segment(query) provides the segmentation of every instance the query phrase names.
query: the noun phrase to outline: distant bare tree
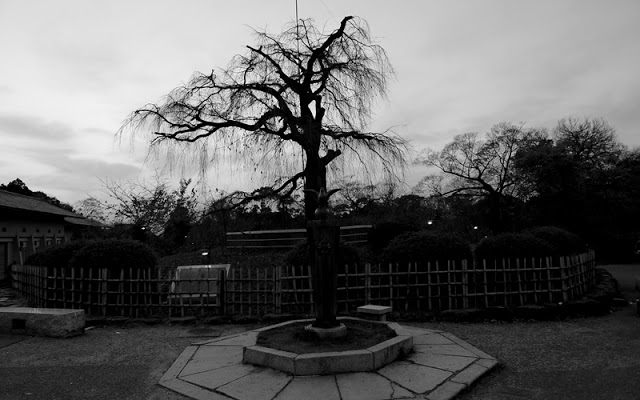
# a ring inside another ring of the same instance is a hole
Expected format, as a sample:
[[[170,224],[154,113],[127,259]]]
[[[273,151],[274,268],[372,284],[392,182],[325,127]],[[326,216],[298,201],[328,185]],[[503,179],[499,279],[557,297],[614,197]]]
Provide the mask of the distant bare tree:
[[[156,177],[153,183],[138,181],[121,182],[110,179],[102,181],[105,193],[112,199],[103,203],[105,209],[112,214],[115,222],[131,224],[142,229],[147,229],[155,235],[160,235],[164,230],[166,224],[176,204],[176,195],[169,188],[167,183]]]
[[[434,167],[440,172],[428,175],[418,184],[426,193],[441,196],[460,195],[475,198],[484,198],[488,201],[493,229],[497,231],[502,230],[502,203],[506,197],[526,197],[526,193],[522,193],[522,188],[513,162],[517,152],[527,142],[545,136],[546,132],[534,129],[524,129],[522,125],[517,125],[503,122],[493,126],[483,139],[477,132],[464,133],[457,136],[439,152],[429,149],[418,158],[417,162],[430,167]]]
[[[393,72],[384,49],[372,42],[366,22],[350,16],[344,18],[336,30],[328,34],[320,32],[310,20],[300,20],[277,35],[256,31],[257,46],[247,46],[247,54],[234,56],[228,68],[207,74],[195,73],[187,84],[174,88],[160,104],[149,104],[133,112],[120,130],[120,137],[125,131],[150,133],[150,154],[161,155],[172,165],[184,158],[196,160],[202,173],[213,163],[223,160],[240,161],[274,181],[271,191],[260,190],[253,193],[240,193],[243,199],[255,199],[264,194],[286,196],[299,188],[304,180],[304,188],[318,191],[327,184],[327,169],[336,171],[340,166],[334,162],[341,154],[353,158],[366,167],[391,171],[404,162],[405,141],[390,132],[372,132],[368,130],[372,107],[377,99],[386,97],[387,82]],[[307,192],[305,196],[305,216],[312,220],[318,200]]]
[[[614,164],[622,154],[625,148],[617,139],[615,130],[607,121],[602,118],[588,118],[580,119],[572,117],[560,119],[553,132],[557,146],[562,149],[564,153],[568,155],[576,162],[582,165],[590,168],[603,169]]]

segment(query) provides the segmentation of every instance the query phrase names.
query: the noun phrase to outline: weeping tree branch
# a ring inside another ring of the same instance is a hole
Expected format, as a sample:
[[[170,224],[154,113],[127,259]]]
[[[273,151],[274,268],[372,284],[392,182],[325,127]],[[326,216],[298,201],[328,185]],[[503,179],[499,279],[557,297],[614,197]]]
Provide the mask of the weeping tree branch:
[[[372,116],[372,107],[379,98],[386,99],[387,81],[394,74],[385,51],[371,39],[366,21],[348,15],[337,29],[327,34],[318,30],[312,20],[299,20],[276,35],[255,31],[256,45],[247,46],[247,54],[235,56],[227,68],[215,70],[208,74],[195,73],[187,84],[175,88],[159,104],[149,104],[131,113],[118,132],[118,137],[149,134],[149,154],[173,163],[196,162],[202,175],[213,165],[220,162],[238,162],[249,168],[259,168],[275,181],[270,189],[275,193],[291,194],[304,180],[304,188],[317,191],[326,184],[328,170],[337,173],[347,172],[334,161],[340,157],[355,158],[365,167],[373,165],[387,173],[404,168],[407,142],[392,132],[370,132],[367,128]],[[316,202],[313,196],[305,195],[305,215],[312,220]],[[236,192],[241,204],[263,196],[262,192]]]

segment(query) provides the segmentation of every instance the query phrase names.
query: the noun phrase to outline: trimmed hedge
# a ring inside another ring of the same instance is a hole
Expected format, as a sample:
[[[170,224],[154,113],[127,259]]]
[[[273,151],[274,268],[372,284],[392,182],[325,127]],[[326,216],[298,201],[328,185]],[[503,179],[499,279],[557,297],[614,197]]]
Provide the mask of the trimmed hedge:
[[[417,229],[409,225],[393,222],[381,222],[383,223],[376,224],[372,230],[368,233],[368,242],[371,249],[375,254],[380,254],[390,243],[393,239],[405,233],[418,231]]]
[[[158,258],[151,248],[145,244],[138,241],[130,240],[117,240],[108,240],[91,242],[87,244],[77,252],[69,262],[69,266],[79,266],[91,268],[105,268],[109,270],[152,268],[157,266],[158,262]]]
[[[567,255],[580,253],[586,250],[584,243],[579,236],[561,228],[550,226],[544,226],[531,229],[525,232],[545,241],[553,247],[553,255]]]
[[[513,258],[520,257],[546,257],[552,255],[554,251],[554,247],[546,241],[530,234],[516,233],[506,233],[488,237],[481,240],[475,250],[476,256],[479,259]]]
[[[74,241],[39,251],[27,257],[24,263],[27,265],[62,268],[68,266],[70,261],[74,255],[89,243],[92,241],[81,241]]]
[[[471,259],[472,254],[468,244],[457,237],[449,234],[421,231],[417,232],[405,233],[393,239],[383,251],[382,258],[385,261],[400,262],[410,262]]]

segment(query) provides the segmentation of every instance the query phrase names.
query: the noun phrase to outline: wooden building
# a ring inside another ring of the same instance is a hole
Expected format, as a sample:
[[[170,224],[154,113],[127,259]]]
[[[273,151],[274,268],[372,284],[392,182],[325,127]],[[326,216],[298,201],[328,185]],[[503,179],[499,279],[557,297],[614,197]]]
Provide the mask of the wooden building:
[[[22,264],[27,256],[41,249],[70,241],[75,231],[88,226],[100,226],[98,222],[87,219],[80,215],[52,205],[39,199],[6,191],[0,190],[0,281],[7,278],[9,273],[9,264]]]

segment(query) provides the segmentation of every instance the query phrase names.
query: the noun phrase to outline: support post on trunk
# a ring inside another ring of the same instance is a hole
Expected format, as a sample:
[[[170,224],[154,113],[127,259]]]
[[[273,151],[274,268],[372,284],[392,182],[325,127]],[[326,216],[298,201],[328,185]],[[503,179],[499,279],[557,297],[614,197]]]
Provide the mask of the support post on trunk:
[[[318,207],[315,212],[316,220],[309,221],[307,227],[308,238],[310,249],[310,260],[312,268],[313,287],[316,310],[316,320],[304,329],[318,335],[319,338],[333,338],[346,336],[346,326],[336,321],[337,305],[337,262],[339,247],[340,229],[336,220],[329,219],[330,213],[328,205],[329,196],[337,191],[337,189],[327,192],[323,187],[318,194]]]

